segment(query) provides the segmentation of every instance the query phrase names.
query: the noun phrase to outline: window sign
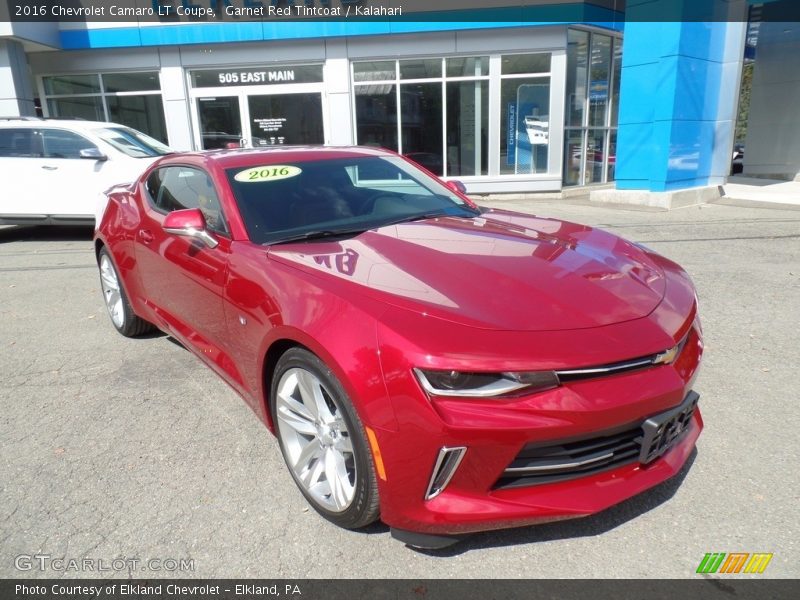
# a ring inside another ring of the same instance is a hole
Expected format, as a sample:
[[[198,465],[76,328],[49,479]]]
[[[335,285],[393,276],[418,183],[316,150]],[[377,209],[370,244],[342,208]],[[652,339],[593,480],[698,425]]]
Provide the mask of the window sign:
[[[523,84],[518,86],[517,91],[516,103],[509,105],[509,124],[508,128],[509,146],[508,160],[513,160],[516,173],[534,173],[546,171],[546,154],[539,151],[540,146],[546,147],[549,141],[549,119],[548,115],[549,85],[545,84]],[[512,145],[511,136],[515,138]]]
[[[508,119],[507,134],[507,151],[506,162],[508,166],[514,166],[516,162],[517,121],[516,104],[512,102],[509,102],[507,108]]]
[[[280,66],[193,71],[191,74],[192,86],[197,88],[208,87],[222,87],[260,85],[268,85],[294,83],[307,83],[322,82],[322,65],[305,65],[303,66]]]

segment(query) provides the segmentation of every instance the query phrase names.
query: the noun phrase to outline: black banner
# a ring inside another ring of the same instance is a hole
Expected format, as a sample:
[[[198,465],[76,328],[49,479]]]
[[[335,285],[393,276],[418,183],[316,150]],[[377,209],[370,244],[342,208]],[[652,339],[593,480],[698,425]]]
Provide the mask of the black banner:
[[[623,0],[438,0],[434,3],[427,0],[54,0],[0,0],[0,21],[23,22],[56,22],[195,23],[272,23],[320,20],[339,22],[377,21],[396,22],[410,21],[421,22],[619,23],[625,21],[652,21],[697,22],[748,21],[753,14],[760,21],[800,21],[800,2],[793,0],[656,0],[645,2],[627,2]]]
[[[275,580],[224,579],[116,580],[69,579],[51,580],[0,580],[0,597],[4,600],[169,600],[199,599],[234,600],[472,600],[531,600],[565,598],[580,600],[597,600],[631,598],[653,600],[679,599],[728,600],[793,600],[800,597],[800,586],[797,580],[740,579],[735,576],[715,578],[697,576],[694,580],[553,580],[546,581],[514,580]]]

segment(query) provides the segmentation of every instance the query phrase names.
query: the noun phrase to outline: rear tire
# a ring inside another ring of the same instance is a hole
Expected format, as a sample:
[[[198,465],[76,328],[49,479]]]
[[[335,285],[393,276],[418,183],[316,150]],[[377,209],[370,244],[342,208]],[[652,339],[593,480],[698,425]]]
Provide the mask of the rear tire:
[[[153,325],[137,316],[133,311],[109,251],[103,246],[98,255],[98,264],[100,273],[101,287],[105,304],[112,323],[119,333],[127,337],[136,337],[154,330]]]
[[[287,351],[278,361],[271,384],[270,405],[276,433],[284,459],[297,486],[315,510],[326,519],[343,528],[354,529],[364,527],[379,518],[379,497],[372,456],[361,421],[351,401],[330,369],[316,356],[303,348],[294,348]]]

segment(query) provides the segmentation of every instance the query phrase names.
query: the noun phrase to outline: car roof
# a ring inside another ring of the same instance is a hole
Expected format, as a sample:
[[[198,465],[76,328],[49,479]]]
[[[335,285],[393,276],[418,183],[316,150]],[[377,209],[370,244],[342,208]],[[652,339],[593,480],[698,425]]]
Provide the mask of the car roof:
[[[375,156],[397,156],[392,152],[382,148],[355,146],[283,146],[263,148],[219,150],[172,154],[166,157],[168,161],[179,160],[181,156],[198,156],[219,166],[224,169],[247,167],[252,166],[278,164],[282,162],[326,160],[330,159]]]
[[[4,117],[0,119],[0,127],[27,128],[58,127],[76,130],[93,130],[98,128],[119,127],[126,127],[126,126],[111,122],[61,119],[49,119],[17,117]]]

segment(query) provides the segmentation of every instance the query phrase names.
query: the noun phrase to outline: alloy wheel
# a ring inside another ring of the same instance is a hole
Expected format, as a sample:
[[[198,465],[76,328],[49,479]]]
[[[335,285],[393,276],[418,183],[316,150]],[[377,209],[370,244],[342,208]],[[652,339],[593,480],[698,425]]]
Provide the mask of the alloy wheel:
[[[277,387],[276,409],[277,427],[289,465],[297,481],[314,501],[326,510],[337,513],[345,511],[353,502],[356,485],[356,465],[351,437],[340,408],[331,394],[314,374],[302,368],[290,368],[282,376]]]
[[[100,268],[101,284],[103,295],[108,312],[115,326],[120,329],[124,326],[125,316],[123,302],[119,280],[114,267],[109,257],[104,253],[100,258]]]

